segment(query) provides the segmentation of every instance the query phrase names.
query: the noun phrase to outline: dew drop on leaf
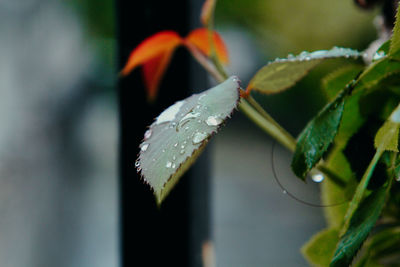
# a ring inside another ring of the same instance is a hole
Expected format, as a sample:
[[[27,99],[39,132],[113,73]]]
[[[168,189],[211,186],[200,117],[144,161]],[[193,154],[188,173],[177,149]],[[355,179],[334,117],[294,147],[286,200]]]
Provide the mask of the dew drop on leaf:
[[[315,175],[314,173],[311,177],[311,178],[314,182],[319,183],[323,181],[324,179],[324,175],[320,173],[316,173]]]
[[[222,123],[222,119],[218,117],[214,116],[209,116],[206,120],[206,124],[209,126],[217,126]]]
[[[192,140],[193,144],[197,144],[201,142],[205,139],[207,138],[207,133],[202,132],[199,132],[195,133],[195,134]]]
[[[141,151],[144,152],[148,149],[149,145],[148,143],[143,143],[140,148],[141,148]]]
[[[152,130],[150,129],[149,129],[145,132],[144,137],[145,141],[146,140],[150,138],[152,134]]]
[[[182,106],[185,102],[184,100],[177,102],[168,108],[158,116],[155,122],[156,125],[174,120],[177,114]]]
[[[172,164],[172,162],[168,161],[166,164],[167,169],[168,168],[171,168]]]

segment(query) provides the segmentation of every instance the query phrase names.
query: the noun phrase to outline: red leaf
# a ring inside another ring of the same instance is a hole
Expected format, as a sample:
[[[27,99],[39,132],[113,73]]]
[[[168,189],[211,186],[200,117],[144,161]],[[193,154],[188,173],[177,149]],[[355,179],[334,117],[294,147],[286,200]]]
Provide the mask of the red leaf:
[[[210,19],[213,14],[215,8],[216,0],[206,0],[203,5],[202,8],[200,19],[203,25],[206,26],[208,25]]]
[[[192,44],[200,50],[204,55],[210,56],[211,52],[211,48],[209,40],[209,31],[205,28],[200,28],[192,31],[184,40]],[[214,48],[215,46],[216,53],[219,59],[222,63],[227,64],[229,61],[228,51],[224,42],[220,35],[214,31],[213,34]]]
[[[145,85],[147,89],[148,100],[153,102],[157,94],[160,82],[162,78],[171,59],[172,55],[174,51],[174,47],[171,50],[165,51],[156,57],[152,58],[142,65],[142,71]]]
[[[127,62],[125,66],[121,72],[122,75],[126,75],[130,73],[134,68],[147,62],[157,57],[159,57],[164,53],[168,52],[169,53],[182,43],[182,39],[176,32],[172,31],[162,31],[146,39],[134,49],[131,53]]]

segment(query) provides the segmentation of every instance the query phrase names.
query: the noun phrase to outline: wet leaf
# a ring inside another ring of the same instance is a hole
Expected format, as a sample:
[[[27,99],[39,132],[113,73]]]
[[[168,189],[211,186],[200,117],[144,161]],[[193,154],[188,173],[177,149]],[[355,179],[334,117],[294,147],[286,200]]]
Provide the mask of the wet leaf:
[[[333,256],[335,251],[336,245],[339,239],[338,234],[338,230],[333,228],[331,229],[325,229],[311,237],[311,239],[300,249],[303,255],[312,266],[325,267],[329,266],[330,260]]]
[[[334,140],[339,127],[344,108],[345,98],[348,92],[348,87],[338,94],[335,100],[325,106],[321,112],[312,120],[309,123],[299,136],[291,165],[294,172],[297,176],[304,180],[308,172],[318,163]]]
[[[209,30],[205,28],[199,28],[194,30],[186,37],[185,41],[193,45],[197,48],[204,54],[207,56],[211,56],[211,50],[210,41]],[[229,63],[229,58],[228,51],[224,42],[222,38],[218,33],[214,31],[213,34],[214,48],[215,46],[216,53],[220,61],[225,64]]]
[[[145,134],[144,139],[140,146],[141,150],[136,165],[138,171],[140,171],[144,181],[150,185],[154,192],[158,203],[161,203],[183,174],[195,161],[212,135],[217,132],[227,118],[229,118],[233,111],[237,106],[239,98],[239,80],[235,77],[231,77],[223,83],[213,88],[180,101],[171,106],[159,115]]]
[[[351,218],[349,226],[346,232],[341,238],[339,242],[330,266],[333,267],[349,266],[356,254],[374,226],[379,217],[385,203],[386,197],[388,193],[388,186],[384,186],[370,194],[361,204],[357,209]]]
[[[335,47],[330,50],[323,50],[312,52],[303,52],[297,56],[290,56],[287,58],[279,59],[279,58],[260,69],[251,80],[247,88],[247,91],[255,90],[267,94],[271,94],[278,93],[292,86],[309,72],[314,67],[324,60],[332,58],[341,58],[339,57],[348,58],[350,57],[355,58],[361,56],[361,53],[355,50],[344,48]]]

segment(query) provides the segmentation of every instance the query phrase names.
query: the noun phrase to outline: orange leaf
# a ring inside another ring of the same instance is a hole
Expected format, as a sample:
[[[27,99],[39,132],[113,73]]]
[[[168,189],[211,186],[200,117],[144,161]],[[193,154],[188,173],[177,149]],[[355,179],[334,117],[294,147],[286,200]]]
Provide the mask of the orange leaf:
[[[142,69],[143,76],[145,85],[147,89],[148,100],[153,101],[157,94],[160,82],[162,78],[171,59],[172,55],[174,51],[174,48],[172,48],[167,51],[165,51],[157,56],[149,60],[143,64]]]
[[[206,0],[203,5],[202,8],[200,19],[203,25],[206,26],[208,25],[210,19],[213,14],[215,8],[216,0]]]
[[[209,40],[209,31],[205,28],[199,28],[192,31],[185,39],[185,41],[189,42],[199,49],[203,53],[209,57],[211,53],[211,48]],[[220,35],[214,31],[213,34],[214,48],[215,46],[216,53],[219,59],[222,63],[227,64],[229,61],[228,51],[224,42]]]
[[[182,44],[182,39],[176,32],[172,31],[162,31],[147,38],[132,51],[125,66],[121,72],[122,75],[126,75],[130,73],[134,68],[167,52],[172,51],[179,45]]]

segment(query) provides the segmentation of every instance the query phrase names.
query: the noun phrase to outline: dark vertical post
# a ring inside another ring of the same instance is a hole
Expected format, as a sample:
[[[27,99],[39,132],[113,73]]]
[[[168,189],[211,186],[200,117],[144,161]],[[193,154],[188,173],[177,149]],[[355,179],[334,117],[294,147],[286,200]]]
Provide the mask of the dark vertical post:
[[[176,101],[184,98],[191,94],[191,88],[204,88],[205,74],[196,72],[196,79],[191,75],[190,66],[190,60],[188,52],[181,48],[176,51],[170,66],[162,82],[159,94],[156,102],[152,104],[146,102],[145,90],[143,86],[140,71],[136,70],[130,76],[120,79],[118,85],[119,95],[120,141],[119,145],[120,153],[119,164],[120,172],[121,239],[122,266],[201,266],[201,244],[209,238],[208,177],[208,166],[206,160],[203,156],[193,170],[184,176],[159,209],[156,205],[153,195],[148,186],[143,184],[137,175],[134,165],[138,151],[138,146],[143,137],[144,130],[160,112]],[[117,17],[118,59],[119,70],[123,67],[131,50],[145,38],[161,30],[174,30],[182,35],[186,35],[190,29],[189,16],[190,0],[164,1],[149,0],[143,1],[117,0]],[[193,79],[202,80],[202,84],[193,85]]]

